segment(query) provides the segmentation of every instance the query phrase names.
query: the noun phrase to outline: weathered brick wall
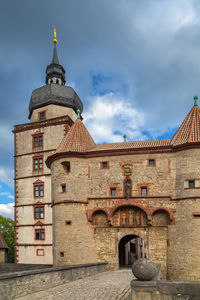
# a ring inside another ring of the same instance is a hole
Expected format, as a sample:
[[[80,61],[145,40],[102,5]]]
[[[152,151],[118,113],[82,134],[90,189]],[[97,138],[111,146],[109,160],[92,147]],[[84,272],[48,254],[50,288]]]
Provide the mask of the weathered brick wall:
[[[79,237],[79,242],[82,246],[81,250],[87,257],[87,247],[83,246],[85,238],[90,245],[92,258],[96,261],[108,261],[112,268],[118,268],[118,247],[120,239],[126,235],[132,234],[142,236],[146,244],[148,257],[156,262],[161,263],[162,273],[168,275],[170,279],[199,280],[200,276],[199,266],[195,265],[198,258],[200,240],[199,235],[199,219],[194,219],[193,214],[196,213],[200,215],[199,200],[192,197],[198,197],[200,184],[199,149],[188,150],[166,153],[96,157],[86,159],[69,157],[52,162],[52,193],[53,201],[58,204],[53,208],[56,212],[55,219],[70,207],[70,213],[67,217],[71,220],[73,225],[68,236],[70,240],[70,253],[66,242],[67,261],[70,261],[74,249],[78,247],[76,243],[73,244],[73,239],[85,226],[83,238]],[[128,210],[133,207],[137,207],[145,213],[146,218],[143,224],[122,227],[120,217],[122,208]],[[124,198],[124,173],[122,165],[130,162],[133,166],[131,178],[132,182],[132,196],[128,199]],[[64,248],[62,234],[57,232],[64,232],[61,225],[54,229],[54,236]],[[140,188],[143,184],[148,187],[148,197],[141,197]],[[71,166],[71,172],[67,173],[62,164],[63,161],[69,161]],[[195,189],[188,189],[188,180],[195,180]],[[85,204],[75,204],[73,209],[66,201],[73,201],[84,202]],[[100,164],[104,161],[109,161],[109,169],[102,169]],[[110,197],[110,187],[116,187],[116,197]],[[148,166],[148,159],[155,159],[156,165],[152,167]],[[61,264],[66,260],[59,258],[59,252],[55,260]],[[66,184],[66,192],[62,193],[61,184]],[[85,221],[79,225],[80,213]],[[94,213],[99,210],[103,210],[100,215]],[[73,214],[71,210],[80,211]],[[61,206],[58,202],[66,202]],[[100,220],[101,226],[97,224]],[[87,221],[84,219],[87,214]]]

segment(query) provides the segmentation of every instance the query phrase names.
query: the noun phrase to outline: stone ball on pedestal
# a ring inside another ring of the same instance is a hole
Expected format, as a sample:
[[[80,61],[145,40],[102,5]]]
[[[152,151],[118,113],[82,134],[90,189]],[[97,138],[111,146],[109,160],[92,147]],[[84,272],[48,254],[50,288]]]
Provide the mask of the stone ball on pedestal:
[[[149,281],[158,279],[158,275],[160,270],[160,264],[157,264],[150,260],[148,259],[142,258],[140,259],[139,259],[133,263],[132,268],[133,275],[139,280],[144,281]]]

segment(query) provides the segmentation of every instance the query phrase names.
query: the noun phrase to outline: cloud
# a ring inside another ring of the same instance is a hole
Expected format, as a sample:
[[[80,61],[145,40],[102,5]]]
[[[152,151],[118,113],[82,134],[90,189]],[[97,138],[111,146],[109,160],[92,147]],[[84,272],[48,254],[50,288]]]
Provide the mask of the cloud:
[[[7,204],[0,204],[0,214],[1,216],[9,218],[14,219],[14,203],[9,203]]]
[[[13,181],[14,173],[13,169],[1,167],[0,165],[0,181],[6,184],[11,187],[13,187],[14,183]]]
[[[144,125],[145,115],[141,112],[133,107],[133,105],[128,100],[114,94],[115,93],[110,93],[100,96],[95,96],[90,99],[90,105],[88,105],[88,110],[83,114],[84,122],[92,136],[95,139],[96,143],[113,142],[119,142],[123,141],[123,135],[126,134],[128,139],[133,140],[146,139],[147,137],[141,132]]]

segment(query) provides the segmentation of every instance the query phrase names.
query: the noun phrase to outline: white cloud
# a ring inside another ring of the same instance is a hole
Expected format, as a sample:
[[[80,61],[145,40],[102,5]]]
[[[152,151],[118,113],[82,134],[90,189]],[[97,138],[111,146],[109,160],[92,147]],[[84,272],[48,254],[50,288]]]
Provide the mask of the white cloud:
[[[10,203],[6,204],[0,204],[0,215],[4,217],[8,217],[9,218],[14,219],[14,203]]]
[[[13,187],[14,183],[13,181],[14,173],[13,169],[1,167],[0,165],[0,182],[2,182],[12,187]]]
[[[146,139],[147,137],[142,133],[142,129],[144,125],[145,115],[133,107],[128,100],[114,94],[114,93],[110,93],[102,96],[96,96],[90,99],[88,106],[88,110],[83,114],[84,122],[92,136],[97,143],[112,142],[119,142],[123,141],[123,135],[126,134],[128,139],[133,140]]]

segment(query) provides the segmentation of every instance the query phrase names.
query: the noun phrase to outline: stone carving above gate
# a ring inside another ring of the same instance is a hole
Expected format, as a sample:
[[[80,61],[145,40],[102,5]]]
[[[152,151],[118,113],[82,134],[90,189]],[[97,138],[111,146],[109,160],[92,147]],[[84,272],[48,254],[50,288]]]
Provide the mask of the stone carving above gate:
[[[124,171],[124,176],[131,176],[132,175],[132,171],[133,165],[128,163],[126,164],[125,164],[122,166]]]
[[[128,227],[147,226],[147,216],[145,212],[141,209],[137,207],[133,206],[124,206],[126,207],[121,207],[118,209],[116,211],[113,216],[113,226]]]

